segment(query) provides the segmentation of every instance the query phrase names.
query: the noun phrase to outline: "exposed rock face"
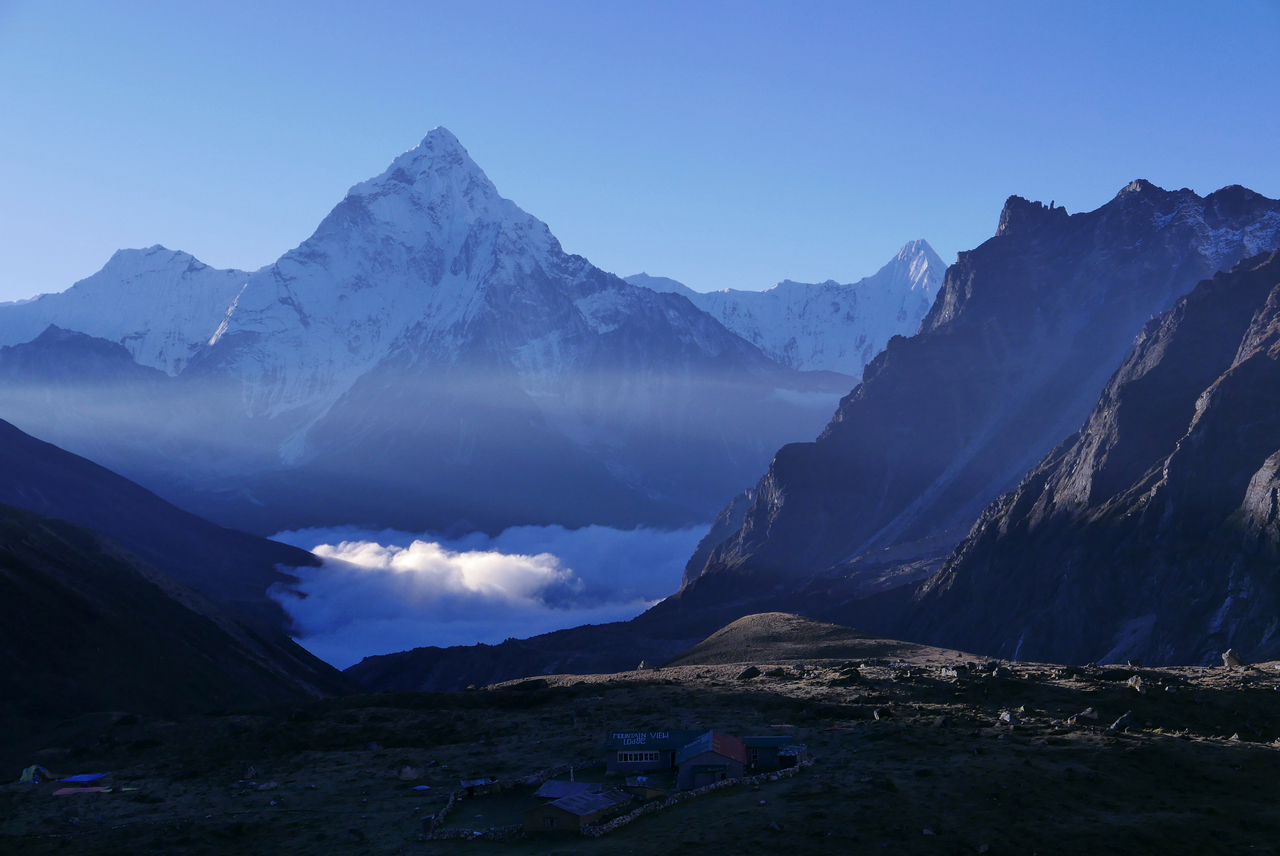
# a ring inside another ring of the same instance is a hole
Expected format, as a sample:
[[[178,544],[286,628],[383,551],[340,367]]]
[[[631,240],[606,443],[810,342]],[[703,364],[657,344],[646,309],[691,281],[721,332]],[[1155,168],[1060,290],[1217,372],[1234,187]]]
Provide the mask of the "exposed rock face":
[[[1280,253],[1253,258],[1201,285],[1148,325],[1102,394],[1082,430],[1058,446],[1010,493],[991,504],[941,573],[922,587],[903,630],[913,639],[937,640],[978,652],[1028,660],[1079,662],[1140,658],[1149,663],[1213,663],[1230,646],[1254,660],[1274,658],[1280,650],[1280,480]]]
[[[1047,452],[1082,423],[1145,322],[1216,271],[1280,244],[1280,203],[1234,185],[1202,198],[1188,190],[1170,192],[1138,180],[1097,211],[1069,216],[1065,211],[1011,196],[1002,212],[997,235],[951,265],[933,308],[914,337],[892,339],[816,441],[785,446],[775,456],[738,531],[716,546],[700,575],[692,568],[685,579],[699,578],[681,596],[717,577],[754,576],[759,591],[831,568],[873,550],[960,539],[987,503],[1014,486]],[[1100,484],[1124,477],[1108,470]]]

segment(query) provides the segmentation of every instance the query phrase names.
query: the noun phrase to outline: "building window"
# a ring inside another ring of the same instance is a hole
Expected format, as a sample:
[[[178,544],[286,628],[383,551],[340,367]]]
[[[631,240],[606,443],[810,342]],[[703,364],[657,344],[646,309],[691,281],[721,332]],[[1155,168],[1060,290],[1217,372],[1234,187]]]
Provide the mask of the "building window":
[[[655,751],[645,751],[641,752],[618,752],[617,759],[619,763],[656,762],[659,760],[659,752]]]
[[[544,817],[543,820],[544,824],[544,828],[554,828],[558,825],[557,818],[553,817]]]
[[[752,765],[758,764],[759,756],[759,749],[755,748],[751,748],[751,761]]]

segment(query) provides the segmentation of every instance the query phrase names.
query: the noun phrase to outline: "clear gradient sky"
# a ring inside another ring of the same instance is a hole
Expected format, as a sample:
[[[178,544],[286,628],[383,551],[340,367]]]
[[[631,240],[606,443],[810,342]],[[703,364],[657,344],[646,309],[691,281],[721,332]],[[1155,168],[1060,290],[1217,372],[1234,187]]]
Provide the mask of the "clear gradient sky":
[[[782,279],[850,281],[873,272],[907,240],[926,237],[946,260],[992,235],[1003,199],[1012,192],[1079,210],[1096,208],[1134,177],[1204,193],[1234,182],[1280,197],[1280,2],[861,3],[389,2],[0,2],[0,301],[60,290],[98,269],[116,248],[165,244],[220,267],[258,268],[305,239],[350,186],[375,174],[437,124],[452,129],[502,192],[548,224],[566,248],[621,276],[642,271],[677,278],[698,289],[767,287]]]

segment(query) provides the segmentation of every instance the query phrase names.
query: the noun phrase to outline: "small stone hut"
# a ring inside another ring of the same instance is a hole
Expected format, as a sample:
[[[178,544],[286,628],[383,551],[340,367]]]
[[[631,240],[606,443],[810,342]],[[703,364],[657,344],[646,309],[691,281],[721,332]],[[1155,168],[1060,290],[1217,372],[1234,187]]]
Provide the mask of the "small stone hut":
[[[688,789],[702,787],[721,780],[742,778],[746,759],[746,751],[743,741],[739,738],[713,731],[708,731],[689,743],[677,752],[675,761],[678,767],[677,788]]]
[[[619,806],[631,800],[632,796],[620,790],[612,790],[598,793],[584,793],[566,797],[531,808],[522,813],[522,823],[524,831],[533,833],[552,832],[579,832],[582,826],[599,821]]]
[[[781,749],[793,743],[793,738],[789,736],[769,736],[747,736],[742,738],[746,754],[746,767],[751,770],[766,770],[775,769],[780,766],[779,753]]]

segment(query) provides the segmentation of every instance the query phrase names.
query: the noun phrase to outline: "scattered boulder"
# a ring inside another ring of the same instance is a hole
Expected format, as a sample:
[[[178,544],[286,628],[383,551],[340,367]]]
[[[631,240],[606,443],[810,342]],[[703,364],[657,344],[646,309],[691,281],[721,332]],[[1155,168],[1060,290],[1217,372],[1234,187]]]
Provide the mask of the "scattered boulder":
[[[1114,722],[1107,730],[1110,733],[1122,732],[1136,724],[1136,719],[1132,711],[1128,711]]]
[[[1021,720],[1015,711],[1002,711],[999,716],[999,720],[1011,727],[1017,725]]]
[[[398,778],[402,781],[413,781],[420,778],[420,771],[416,768],[407,765],[399,767],[398,774]]]
[[[1126,681],[1126,685],[1134,689],[1140,694],[1145,694],[1148,690],[1143,684],[1141,677],[1135,674]]]
[[[1013,677],[1014,675],[1013,671],[1007,667],[1002,665],[994,667],[991,674],[995,677],[1004,678]]]
[[[1246,665],[1244,658],[1236,651],[1230,648],[1222,653],[1223,666],[1230,668],[1238,668]]]
[[[1066,721],[1067,725],[1074,726],[1079,719],[1098,720],[1100,715],[1091,707],[1089,707],[1077,714],[1070,716]]]
[[[737,680],[750,680],[760,676],[762,673],[756,666],[752,665],[741,671],[737,676]]]
[[[764,675],[771,677],[787,677],[787,671],[781,667],[776,667],[765,672]]]

